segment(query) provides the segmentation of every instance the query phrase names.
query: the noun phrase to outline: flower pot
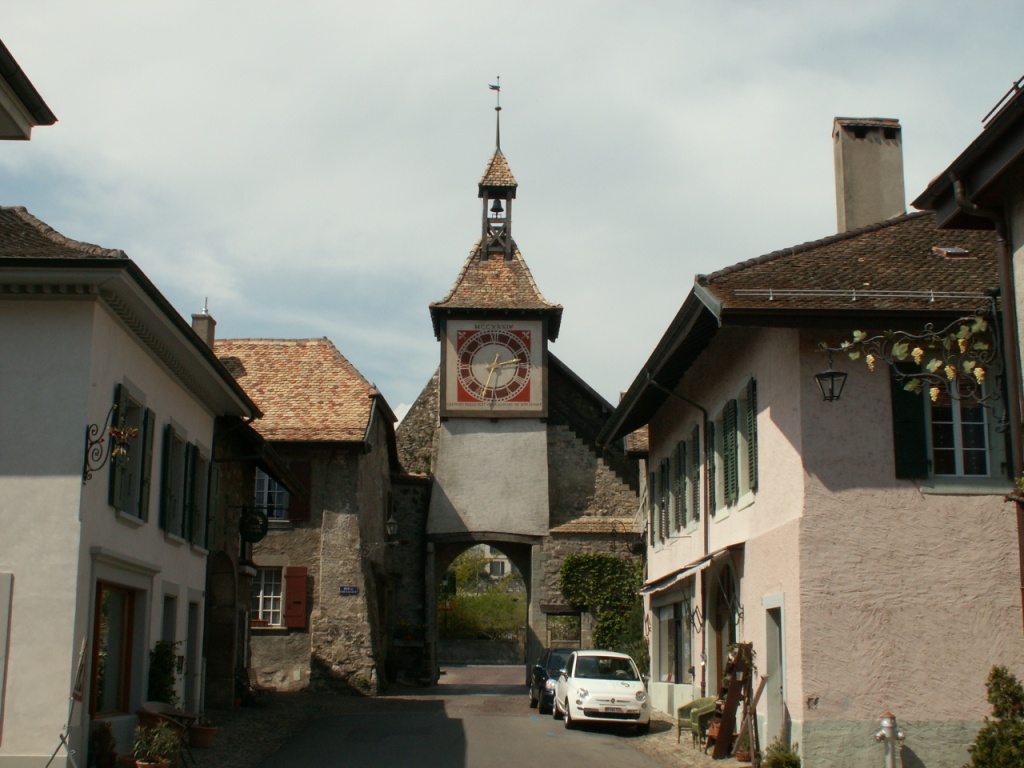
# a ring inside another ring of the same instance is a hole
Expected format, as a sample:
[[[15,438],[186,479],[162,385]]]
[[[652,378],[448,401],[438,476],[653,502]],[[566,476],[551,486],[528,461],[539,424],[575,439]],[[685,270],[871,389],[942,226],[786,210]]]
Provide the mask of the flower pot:
[[[214,738],[218,728],[211,726],[203,726],[193,725],[189,730],[189,734],[190,746],[200,748],[208,748],[212,746]]]
[[[160,760],[155,762],[151,762],[136,760],[135,762],[136,768],[170,768],[171,762],[170,760]]]
[[[733,754],[735,759],[740,762],[752,762],[752,756],[751,752],[747,751],[737,751]]]

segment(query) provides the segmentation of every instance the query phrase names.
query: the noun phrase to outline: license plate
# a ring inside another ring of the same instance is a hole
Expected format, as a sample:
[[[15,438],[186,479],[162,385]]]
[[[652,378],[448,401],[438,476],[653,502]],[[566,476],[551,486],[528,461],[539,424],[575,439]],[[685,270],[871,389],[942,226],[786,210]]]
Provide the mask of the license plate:
[[[624,711],[621,707],[608,706],[604,708],[604,712],[615,713],[620,713]]]

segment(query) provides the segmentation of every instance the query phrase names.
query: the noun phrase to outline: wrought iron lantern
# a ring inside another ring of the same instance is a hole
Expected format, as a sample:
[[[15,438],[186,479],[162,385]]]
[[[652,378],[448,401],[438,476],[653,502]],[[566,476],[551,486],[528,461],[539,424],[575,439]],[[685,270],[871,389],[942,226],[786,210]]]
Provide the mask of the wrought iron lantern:
[[[830,402],[839,400],[848,375],[846,372],[833,370],[832,361],[832,353],[829,349],[828,356],[828,370],[814,375],[815,379],[825,401]]]

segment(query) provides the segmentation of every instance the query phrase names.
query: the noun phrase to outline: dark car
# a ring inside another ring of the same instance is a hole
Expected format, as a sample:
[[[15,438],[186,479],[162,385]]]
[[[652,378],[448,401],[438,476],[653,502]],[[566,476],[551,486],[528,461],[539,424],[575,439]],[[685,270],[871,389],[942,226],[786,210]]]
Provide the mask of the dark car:
[[[530,677],[530,707],[538,707],[538,712],[542,714],[551,713],[556,680],[567,659],[571,653],[573,649],[547,649],[531,670]]]

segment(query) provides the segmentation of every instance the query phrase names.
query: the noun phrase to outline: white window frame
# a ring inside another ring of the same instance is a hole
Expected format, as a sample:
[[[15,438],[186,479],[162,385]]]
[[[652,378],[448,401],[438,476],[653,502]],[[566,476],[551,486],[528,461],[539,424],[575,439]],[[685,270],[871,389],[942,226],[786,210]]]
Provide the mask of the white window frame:
[[[284,569],[280,567],[258,568],[257,573],[253,578],[250,609],[252,622],[265,622],[268,626],[277,627],[284,626]]]
[[[257,511],[262,511],[269,520],[288,521],[288,513],[289,495],[286,489],[261,469],[256,469],[254,494],[255,500],[254,504]]]

